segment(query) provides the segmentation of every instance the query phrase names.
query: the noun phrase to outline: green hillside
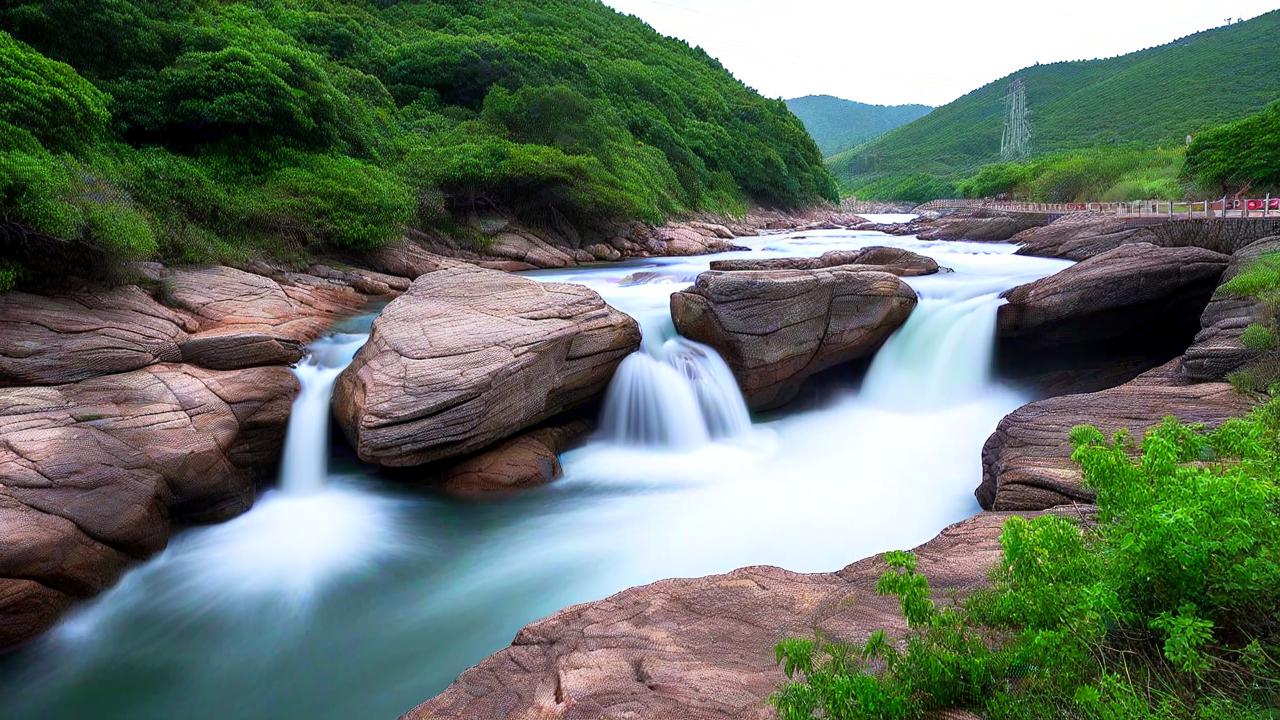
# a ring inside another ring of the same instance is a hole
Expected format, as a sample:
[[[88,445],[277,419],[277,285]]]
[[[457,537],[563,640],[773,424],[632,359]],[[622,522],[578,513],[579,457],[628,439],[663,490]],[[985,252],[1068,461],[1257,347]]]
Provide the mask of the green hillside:
[[[202,260],[329,248],[368,249],[399,235],[406,226],[448,226],[477,213],[505,212],[536,221],[590,223],[632,218],[653,221],[695,210],[738,212],[751,202],[788,209],[835,197],[835,186],[813,141],[782,101],[761,98],[708,55],[592,0],[420,0],[183,0],[155,3],[138,0],[17,0],[0,6],[0,230],[0,277],[12,276],[14,266],[47,264],[59,248],[66,260],[143,257]]]
[[[1251,20],[1200,33],[1157,47],[1109,59],[1034,65],[982,87],[920,119],[828,160],[844,191],[890,187],[913,175],[955,178],[999,157],[1007,85],[1016,76],[1026,83],[1034,154],[1111,145],[1181,145],[1186,135],[1256,112],[1280,95],[1280,10]]]
[[[798,97],[787,101],[787,106],[804,124],[817,143],[821,152],[827,156],[846,150],[927,114],[933,108],[923,105],[909,105],[887,106],[866,104],[826,95]]]

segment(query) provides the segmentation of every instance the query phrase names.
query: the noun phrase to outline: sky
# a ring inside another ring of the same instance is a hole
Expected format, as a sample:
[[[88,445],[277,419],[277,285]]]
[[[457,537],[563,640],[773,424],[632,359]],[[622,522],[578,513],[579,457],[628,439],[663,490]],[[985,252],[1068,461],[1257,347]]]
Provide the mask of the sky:
[[[862,0],[603,0],[608,6],[642,18],[657,30],[703,48],[741,80],[767,96],[789,98],[812,94],[827,94],[873,104],[921,103],[938,106],[1030,64],[1121,55],[1227,23],[1227,17],[1248,19],[1280,6],[1280,0],[1234,0],[1230,3],[1178,0],[1139,2],[1120,0],[1074,0],[1067,4],[1025,0],[899,0],[895,2],[866,2]]]

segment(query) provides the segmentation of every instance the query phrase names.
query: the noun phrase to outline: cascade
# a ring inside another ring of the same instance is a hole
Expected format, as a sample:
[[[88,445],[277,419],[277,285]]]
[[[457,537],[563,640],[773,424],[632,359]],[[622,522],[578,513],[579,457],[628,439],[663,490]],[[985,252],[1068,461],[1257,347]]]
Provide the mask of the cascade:
[[[338,376],[351,362],[355,354],[368,338],[366,334],[335,333],[314,343],[310,352],[294,370],[302,388],[292,407],[288,423],[280,473],[280,487],[287,493],[296,494],[312,493],[324,488],[328,471],[330,402],[334,384]]]

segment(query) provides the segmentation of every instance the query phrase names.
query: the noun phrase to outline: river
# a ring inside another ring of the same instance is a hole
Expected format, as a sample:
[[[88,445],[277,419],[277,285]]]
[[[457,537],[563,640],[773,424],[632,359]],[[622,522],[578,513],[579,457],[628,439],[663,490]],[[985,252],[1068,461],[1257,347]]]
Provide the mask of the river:
[[[565,607],[665,577],[704,575],[745,565],[772,564],[799,571],[829,571],[876,552],[918,545],[947,525],[979,511],[972,494],[980,479],[979,447],[1003,415],[1033,398],[990,374],[995,315],[1001,290],[1056,272],[1068,262],[1016,256],[1008,244],[937,242],[851,231],[815,231],[739,239],[751,252],[650,260],[530,274],[542,280],[584,283],[642,322],[646,344],[611,390],[602,430],[590,443],[564,455],[565,477],[547,487],[495,502],[461,502],[381,477],[360,464],[328,427],[327,406],[333,380],[364,340],[372,316],[353,319],[313,346],[311,356],[297,371],[304,389],[294,406],[280,486],[265,492],[252,511],[227,523],[184,531],[159,556],[129,572],[116,587],[70,614],[42,640],[0,660],[0,716],[7,719],[184,720],[393,718],[441,690],[468,666],[508,644],[520,626]],[[667,304],[670,293],[690,283],[711,259],[811,255],[869,245],[894,245],[928,255],[955,272],[906,279],[922,298],[909,321],[875,357],[861,384],[853,372],[829,373],[787,411],[748,420],[717,359],[673,337]]]

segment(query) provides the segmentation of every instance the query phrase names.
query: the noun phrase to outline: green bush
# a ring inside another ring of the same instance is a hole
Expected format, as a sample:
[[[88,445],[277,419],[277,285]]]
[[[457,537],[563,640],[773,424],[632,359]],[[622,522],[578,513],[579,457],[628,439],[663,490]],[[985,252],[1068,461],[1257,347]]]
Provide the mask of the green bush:
[[[105,130],[109,117],[106,107],[107,96],[77,74],[72,67],[49,59],[0,30],[0,124],[23,129],[50,148],[56,150],[74,149],[93,143]],[[8,149],[13,146],[7,144],[0,147]]]
[[[1222,291],[1239,297],[1256,298],[1273,304],[1280,300],[1280,253],[1269,253],[1253,261],[1240,272],[1222,285]]]
[[[1122,432],[1109,440],[1090,425],[1073,429],[1071,436],[1086,484],[1097,492],[1097,522],[1083,527],[1056,515],[1009,519],[1001,536],[1003,559],[992,575],[992,588],[974,594],[963,606],[937,609],[909,554],[891,553],[878,591],[897,595],[911,630],[901,650],[878,632],[861,648],[792,639],[778,644],[778,660],[789,679],[772,698],[781,719],[919,718],[929,711],[956,708],[975,710],[992,719],[1095,718],[1102,720],[1233,718],[1272,718],[1280,689],[1280,399],[1210,432],[1169,419],[1149,432],[1139,448]]]
[[[1258,113],[1239,120],[1214,127],[1199,134],[1188,149],[1184,174],[1204,185],[1218,188],[1225,192],[1246,189],[1256,192],[1263,189],[1280,190],[1280,100]]]
[[[1274,349],[1277,344],[1276,335],[1272,330],[1264,325],[1255,322],[1246,327],[1241,336],[1241,343],[1248,349],[1263,351]]]

